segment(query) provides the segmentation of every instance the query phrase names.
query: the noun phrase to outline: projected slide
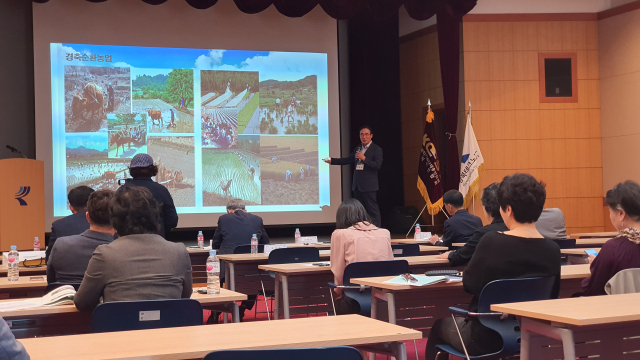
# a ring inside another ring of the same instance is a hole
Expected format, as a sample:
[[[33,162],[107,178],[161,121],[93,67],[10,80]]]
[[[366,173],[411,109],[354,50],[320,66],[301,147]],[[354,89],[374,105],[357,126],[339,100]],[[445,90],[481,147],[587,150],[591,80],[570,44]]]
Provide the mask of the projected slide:
[[[221,213],[230,199],[243,199],[252,211],[267,212],[292,211],[321,211],[321,207],[330,205],[329,167],[319,159],[329,155],[327,54],[319,53],[163,48],[51,43],[51,74],[54,216],[70,215],[65,194],[72,188],[81,185],[99,188],[118,189],[118,180],[129,178],[128,166],[132,157],[142,152],[152,156],[159,170],[154,180],[168,188],[180,213]]]

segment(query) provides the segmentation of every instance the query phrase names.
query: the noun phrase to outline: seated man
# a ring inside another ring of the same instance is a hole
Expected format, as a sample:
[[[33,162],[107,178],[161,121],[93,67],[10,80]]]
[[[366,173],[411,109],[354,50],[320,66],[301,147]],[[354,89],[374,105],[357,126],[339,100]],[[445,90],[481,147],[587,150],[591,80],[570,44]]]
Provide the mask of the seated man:
[[[465,209],[463,209],[464,199],[461,193],[457,190],[448,190],[443,197],[443,201],[446,211],[452,216],[444,222],[444,231],[441,239],[437,235],[433,235],[429,240],[432,245],[445,246],[452,250],[452,243],[466,243],[477,229],[483,226],[482,221],[479,217],[471,214]]]
[[[75,305],[81,311],[93,311],[102,297],[104,302],[190,298],[192,294],[192,272],[189,254],[183,244],[169,242],[157,234],[159,212],[157,203],[148,189],[141,187],[121,187],[110,201],[109,208],[110,222],[120,237],[109,244],[98,246],[89,262],[84,278],[74,298]]]
[[[86,210],[88,198],[94,191],[93,189],[87,186],[78,186],[70,191],[68,195],[69,207],[73,215],[71,215],[53,222],[52,226],[51,233],[46,251],[46,261],[49,262],[49,257],[57,239],[62,237],[81,234],[83,232],[89,229],[89,224],[86,218]]]
[[[94,252],[99,245],[108,244],[112,242],[115,231],[110,223],[109,210],[109,203],[114,194],[112,190],[103,189],[95,192],[90,195],[87,205],[86,218],[90,225],[89,229],[79,235],[74,235],[57,239],[55,248],[52,249],[47,268],[47,279],[48,283],[58,282],[67,283],[81,283],[90,260]]]
[[[263,225],[263,221],[261,217],[248,213],[241,201],[237,199],[233,199],[226,205],[227,213],[219,217],[218,222],[218,226],[214,234],[212,249],[219,249],[218,254],[233,254],[236,247],[240,245],[250,245],[251,241],[252,235],[256,234],[260,244],[269,244],[269,239]],[[240,308],[240,316],[243,317],[245,308],[251,310],[255,303],[256,295],[249,295],[249,300],[243,302]],[[221,260],[220,275],[221,283],[224,283],[224,271],[225,267],[224,260]]]
[[[6,322],[1,316],[0,319],[0,359],[15,360],[29,360],[30,358],[24,347],[20,342],[16,340],[14,336]]]
[[[545,237],[551,239],[567,239],[564,215],[561,209],[557,208],[548,208],[543,210],[538,220],[535,224],[538,231]]]

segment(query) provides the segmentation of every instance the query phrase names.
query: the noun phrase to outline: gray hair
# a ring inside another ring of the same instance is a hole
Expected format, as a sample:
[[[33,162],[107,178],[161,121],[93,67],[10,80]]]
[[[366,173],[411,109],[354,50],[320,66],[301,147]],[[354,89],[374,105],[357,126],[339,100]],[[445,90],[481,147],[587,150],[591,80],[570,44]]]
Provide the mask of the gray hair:
[[[236,210],[245,210],[245,206],[240,199],[231,199],[227,204],[226,209],[235,211]]]

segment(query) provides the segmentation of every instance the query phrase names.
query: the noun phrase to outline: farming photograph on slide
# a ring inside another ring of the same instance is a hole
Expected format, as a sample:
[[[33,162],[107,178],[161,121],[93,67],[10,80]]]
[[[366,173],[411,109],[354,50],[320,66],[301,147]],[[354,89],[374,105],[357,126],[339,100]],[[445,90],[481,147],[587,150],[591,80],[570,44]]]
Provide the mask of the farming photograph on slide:
[[[224,213],[227,201],[241,198],[254,212],[319,211],[330,203],[329,166],[320,163],[320,159],[329,155],[328,63],[326,53],[196,49],[51,43],[51,100],[54,216],[68,216],[67,191],[77,185],[117,189],[119,180],[130,178],[128,167],[131,157],[144,152],[152,156],[159,171],[154,180],[166,187],[173,196],[178,213]]]

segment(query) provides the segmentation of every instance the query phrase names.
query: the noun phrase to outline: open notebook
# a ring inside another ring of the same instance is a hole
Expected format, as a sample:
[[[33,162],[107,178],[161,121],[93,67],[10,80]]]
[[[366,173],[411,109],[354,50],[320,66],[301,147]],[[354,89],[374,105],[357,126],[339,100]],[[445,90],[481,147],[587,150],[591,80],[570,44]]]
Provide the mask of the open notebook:
[[[4,302],[0,303],[0,316],[2,311],[10,311],[34,308],[45,306],[52,306],[69,304],[73,304],[73,298],[76,292],[72,285],[64,285],[42,296],[44,297],[24,300]]]
[[[446,281],[445,276],[430,276],[413,274],[411,275],[419,281],[412,283],[407,282],[402,276],[398,276],[384,282],[386,283],[399,284],[404,285],[423,286],[430,285]]]

